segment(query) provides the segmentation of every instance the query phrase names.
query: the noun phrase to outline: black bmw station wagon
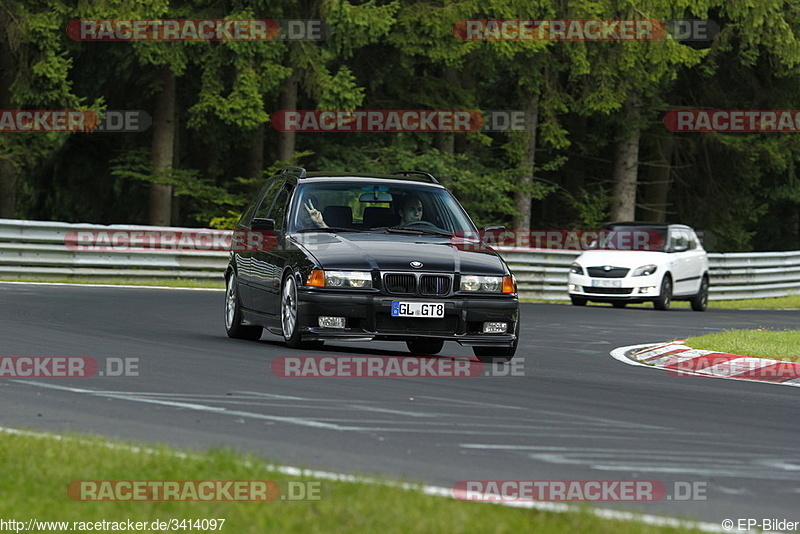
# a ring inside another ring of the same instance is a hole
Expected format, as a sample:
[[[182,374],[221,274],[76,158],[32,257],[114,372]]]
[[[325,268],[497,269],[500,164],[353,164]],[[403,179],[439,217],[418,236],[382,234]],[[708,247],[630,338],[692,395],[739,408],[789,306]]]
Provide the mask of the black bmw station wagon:
[[[365,175],[310,172],[298,167],[286,167],[266,183],[241,217],[235,236],[241,242],[259,246],[232,246],[226,277],[225,325],[229,337],[258,340],[264,328],[282,337],[290,348],[319,346],[325,340],[345,342],[380,340],[405,341],[411,353],[429,355],[439,353],[447,340],[471,347],[480,361],[508,361],[515,355],[519,334],[519,309],[516,282],[501,256],[481,242],[478,230],[453,195],[430,174],[417,171],[397,171],[389,175]]]

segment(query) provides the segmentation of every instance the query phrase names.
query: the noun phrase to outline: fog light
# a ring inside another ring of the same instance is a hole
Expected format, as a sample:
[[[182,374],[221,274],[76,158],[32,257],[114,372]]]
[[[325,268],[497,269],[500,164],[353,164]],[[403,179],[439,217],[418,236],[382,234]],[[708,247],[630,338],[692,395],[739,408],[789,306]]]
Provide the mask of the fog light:
[[[507,330],[507,323],[503,322],[483,322],[483,333],[505,333]]]
[[[570,284],[572,283],[568,284],[568,290],[571,291],[577,291],[579,290],[579,286],[575,284]]]
[[[642,294],[648,294],[653,293],[657,290],[655,286],[648,286],[646,287],[642,287],[639,289],[639,293]]]
[[[325,328],[345,328],[345,317],[323,316],[318,316],[318,322],[319,326]]]

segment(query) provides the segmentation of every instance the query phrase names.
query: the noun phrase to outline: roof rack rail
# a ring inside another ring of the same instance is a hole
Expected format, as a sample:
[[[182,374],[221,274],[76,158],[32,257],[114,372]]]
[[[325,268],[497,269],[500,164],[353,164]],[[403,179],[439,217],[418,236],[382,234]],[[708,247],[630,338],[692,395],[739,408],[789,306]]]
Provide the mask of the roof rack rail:
[[[439,184],[439,181],[430,173],[422,171],[408,170],[397,170],[390,173],[392,175],[401,175],[405,176],[414,175],[422,176],[427,178],[433,183]]]
[[[284,174],[295,173],[299,174],[298,179],[302,179],[307,177],[307,172],[305,168],[296,166],[287,166],[279,169],[279,174]]]

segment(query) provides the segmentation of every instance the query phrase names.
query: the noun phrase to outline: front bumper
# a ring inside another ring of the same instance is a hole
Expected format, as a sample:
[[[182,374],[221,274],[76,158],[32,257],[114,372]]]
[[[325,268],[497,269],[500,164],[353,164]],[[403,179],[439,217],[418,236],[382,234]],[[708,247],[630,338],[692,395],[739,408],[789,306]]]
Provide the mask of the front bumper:
[[[304,340],[333,340],[350,341],[395,340],[399,341],[424,338],[449,340],[470,346],[512,346],[516,338],[515,332],[519,316],[519,304],[516,296],[495,296],[465,297],[459,296],[437,297],[417,297],[391,296],[372,292],[368,293],[344,292],[300,287],[298,291],[298,307],[300,332]],[[415,302],[436,302],[445,304],[445,318],[422,318],[392,317],[390,313],[392,301]],[[318,316],[345,317],[345,328],[326,328],[318,326]],[[507,333],[482,333],[483,322],[507,322]]]
[[[570,296],[598,302],[641,302],[652,301],[659,297],[661,284],[661,279],[658,273],[646,276],[627,276],[623,278],[602,278],[570,273],[568,281],[568,291]]]

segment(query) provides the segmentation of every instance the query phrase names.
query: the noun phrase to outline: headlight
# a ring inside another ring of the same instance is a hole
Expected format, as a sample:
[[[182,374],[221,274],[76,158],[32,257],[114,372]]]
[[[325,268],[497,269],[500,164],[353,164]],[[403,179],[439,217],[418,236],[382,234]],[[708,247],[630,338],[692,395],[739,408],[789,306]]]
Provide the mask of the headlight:
[[[584,273],[582,266],[578,263],[577,262],[573,262],[570,267],[570,272],[576,274],[583,275]]]
[[[465,291],[474,292],[478,291],[500,293],[503,285],[503,277],[497,276],[487,276],[465,275],[461,277],[461,291]]]
[[[641,266],[634,270],[632,276],[647,276],[652,274],[656,272],[657,266],[653,264],[650,264]]]
[[[372,277],[370,272],[354,271],[330,271],[314,270],[309,274],[306,285],[318,287],[349,288],[372,288]]]

